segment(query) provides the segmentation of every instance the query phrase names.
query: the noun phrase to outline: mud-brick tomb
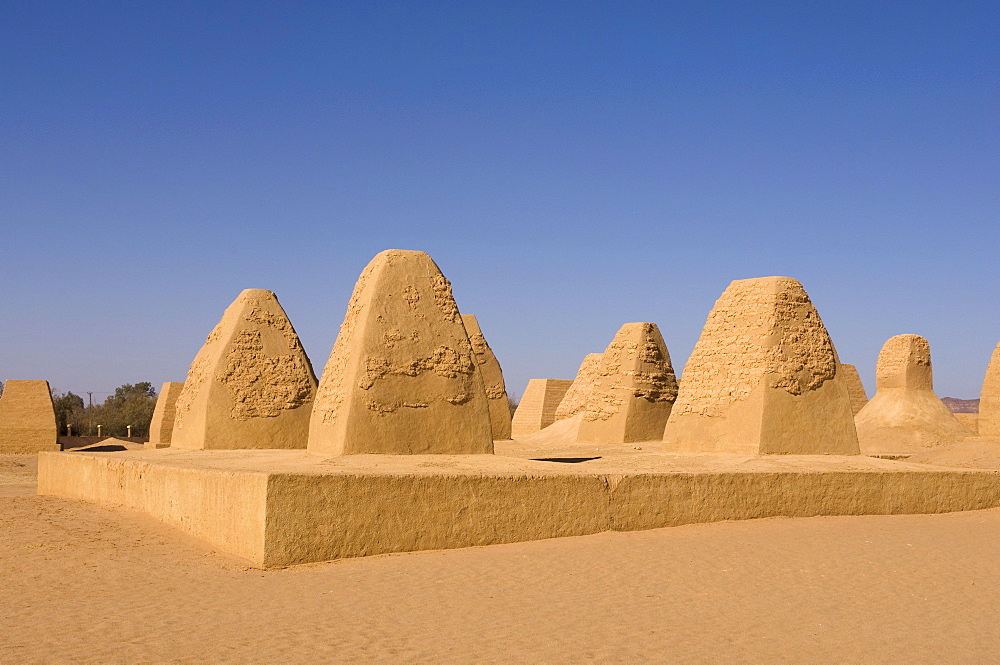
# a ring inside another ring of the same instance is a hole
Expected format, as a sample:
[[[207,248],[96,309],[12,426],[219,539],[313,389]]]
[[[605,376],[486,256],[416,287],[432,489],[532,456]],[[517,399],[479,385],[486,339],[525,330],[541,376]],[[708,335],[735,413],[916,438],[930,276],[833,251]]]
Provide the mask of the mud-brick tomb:
[[[49,384],[43,380],[8,380],[5,385],[3,394],[0,398],[0,454],[31,454],[44,451],[59,451],[57,424]]]
[[[427,253],[389,249],[375,257],[360,275],[331,354],[318,380],[291,323],[272,291],[247,289],[230,305],[195,357],[184,382],[165,386],[158,407],[155,441],[144,450],[39,453],[39,492],[142,511],[263,568],[385,553],[482,545],[724,520],[782,516],[925,513],[1000,507],[1000,472],[939,467],[862,455],[854,417],[880,412],[891,398],[917,408],[930,392],[929,356],[921,339],[894,340],[880,361],[878,394],[867,406],[854,368],[841,363],[826,328],[801,284],[785,276],[733,281],[716,303],[678,381],[664,341],[672,329],[645,322],[624,324],[603,353],[587,356],[576,379],[533,379],[511,421],[501,369],[476,319],[460,312],[448,281]],[[15,383],[0,400],[20,424],[31,421],[29,400]]]

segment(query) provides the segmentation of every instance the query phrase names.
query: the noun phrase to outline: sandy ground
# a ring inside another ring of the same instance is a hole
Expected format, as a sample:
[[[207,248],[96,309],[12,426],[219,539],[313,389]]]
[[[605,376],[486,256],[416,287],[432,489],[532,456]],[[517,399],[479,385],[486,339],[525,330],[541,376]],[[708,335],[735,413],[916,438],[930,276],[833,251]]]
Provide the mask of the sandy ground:
[[[265,572],[255,570],[143,515],[34,494],[33,457],[0,457],[0,651],[1,663],[309,663],[332,662],[525,663],[631,662],[726,663],[995,663],[1000,652],[1000,569],[995,560],[1000,510],[940,515],[774,519],[689,526],[632,533],[618,533],[477,548],[372,557]]]
[[[934,465],[958,467],[990,469],[1000,469],[1000,440],[987,437],[971,437],[956,442],[943,444],[908,457],[906,461]]]

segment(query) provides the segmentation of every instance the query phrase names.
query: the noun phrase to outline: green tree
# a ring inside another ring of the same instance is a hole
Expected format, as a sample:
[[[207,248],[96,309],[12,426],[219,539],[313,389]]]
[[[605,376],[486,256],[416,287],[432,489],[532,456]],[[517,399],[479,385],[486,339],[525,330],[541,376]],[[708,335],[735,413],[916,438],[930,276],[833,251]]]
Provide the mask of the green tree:
[[[53,390],[52,397],[57,423],[57,430],[60,435],[67,434],[67,424],[73,425],[73,435],[80,435],[83,431],[85,412],[83,398],[71,392],[60,394]]]
[[[125,384],[117,388],[114,394],[108,397],[103,405],[96,407],[93,416],[96,422],[102,424],[102,434],[110,436],[127,436],[129,425],[133,437],[148,437],[149,427],[156,401],[156,392],[151,382],[141,382],[136,384]]]
[[[148,437],[149,427],[156,401],[156,391],[148,381],[135,384],[125,384],[119,387],[101,404],[85,407],[82,398],[71,393],[60,395],[53,394],[61,434],[65,433],[66,424],[72,424],[73,435],[97,436],[97,425],[101,426],[100,434],[104,436],[127,437],[130,425],[132,437]],[[59,417],[61,404],[65,410],[64,419]]]
[[[124,384],[116,389],[114,394],[108,397],[105,404],[112,404],[120,406],[130,399],[137,397],[156,399],[156,392],[153,386],[150,382],[141,382],[136,384]]]

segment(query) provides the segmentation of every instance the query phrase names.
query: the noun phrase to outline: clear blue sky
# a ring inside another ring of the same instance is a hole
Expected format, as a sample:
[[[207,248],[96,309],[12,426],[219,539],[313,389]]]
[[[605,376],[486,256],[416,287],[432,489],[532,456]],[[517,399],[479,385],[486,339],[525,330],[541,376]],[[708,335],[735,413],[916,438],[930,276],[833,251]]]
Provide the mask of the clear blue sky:
[[[715,299],[732,279],[771,275],[796,276],[811,294],[844,361],[857,364],[871,393],[875,358],[884,339],[899,333],[919,333],[931,340],[938,394],[975,398],[1000,329],[1000,6],[997,2],[300,2],[58,2],[7,0],[0,11],[0,378],[44,378],[61,390],[108,392],[123,382],[183,380],[189,363],[223,310],[242,288],[272,288],[295,324],[318,372],[326,361],[357,274],[383,248],[425,249],[452,281],[461,311],[477,314],[516,394],[531,377],[572,377],[583,354],[602,350],[624,321],[657,322],[680,370]]]

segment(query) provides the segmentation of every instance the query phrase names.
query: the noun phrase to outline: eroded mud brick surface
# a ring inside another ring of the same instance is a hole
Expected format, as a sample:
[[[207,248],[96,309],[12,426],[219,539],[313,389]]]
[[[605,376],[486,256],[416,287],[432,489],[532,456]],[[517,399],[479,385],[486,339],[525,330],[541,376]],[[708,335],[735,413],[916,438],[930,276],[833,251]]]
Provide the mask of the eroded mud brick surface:
[[[316,381],[312,368],[295,331],[274,294],[264,289],[246,289],[229,306],[195,358],[176,402],[170,447],[189,449],[300,448],[306,447],[310,411],[316,390]]]
[[[768,277],[733,281],[714,306],[682,375],[679,392],[664,433],[664,450],[684,452],[783,453],[806,454],[858,454],[858,446],[847,387],[839,376],[839,363],[833,343],[817,311],[799,281],[786,277]]]
[[[149,437],[146,447],[154,449],[160,447],[168,447],[171,441],[176,411],[176,403],[184,384],[183,382],[164,382],[161,387],[150,424]]]
[[[913,333],[894,336],[886,341],[879,354],[876,369],[876,394],[855,417],[862,452],[871,455],[916,453],[940,444],[952,442],[972,435],[972,431],[960,423],[934,393],[930,347],[926,339]]]
[[[571,417],[582,412],[586,407],[587,401],[599,372],[602,353],[594,353],[586,355],[580,366],[571,386],[567,391],[556,410],[555,415],[556,421]]]
[[[43,451],[60,451],[56,421],[49,383],[43,380],[9,380],[5,382],[3,394],[0,398],[0,454],[28,454]]]
[[[511,438],[511,412],[501,366],[486,340],[474,315],[461,315],[469,337],[474,359],[483,380],[489,407],[491,424],[494,440],[507,440]]]
[[[868,397],[862,381],[858,372],[854,365],[841,363],[840,369],[844,381],[851,401],[852,412],[856,415],[868,403]]]
[[[512,436],[516,438],[526,436],[539,431],[552,424],[556,421],[556,410],[573,383],[571,380],[555,379],[530,379],[527,385],[512,419]]]
[[[360,275],[332,352],[321,379],[311,420],[308,449],[315,454],[389,453],[404,454],[472,454],[493,453],[492,434],[486,389],[477,367],[469,337],[452,294],[451,284],[425,252],[389,249],[376,256]]]
[[[678,391],[677,383],[666,346],[657,326],[653,322],[626,323],[618,332],[601,357],[596,376],[585,406],[577,440],[586,443],[621,443],[656,440],[660,439]]]
[[[986,373],[982,387],[979,410],[978,423],[978,431],[981,436],[1000,437],[1000,344],[998,344],[993,351]]]

